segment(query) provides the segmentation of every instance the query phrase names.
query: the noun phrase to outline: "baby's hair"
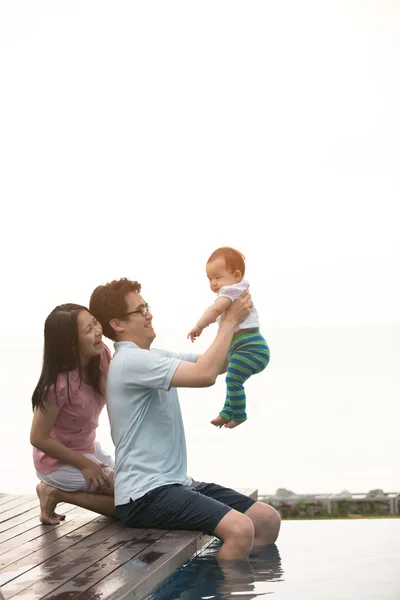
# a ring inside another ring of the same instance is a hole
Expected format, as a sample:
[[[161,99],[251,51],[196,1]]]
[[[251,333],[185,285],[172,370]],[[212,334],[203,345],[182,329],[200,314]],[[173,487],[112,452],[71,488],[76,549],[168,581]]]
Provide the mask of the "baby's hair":
[[[243,277],[245,272],[245,259],[244,255],[237,250],[233,248],[229,247],[221,247],[214,251],[208,259],[207,264],[221,258],[225,260],[227,268],[229,272],[233,272],[239,270]]]

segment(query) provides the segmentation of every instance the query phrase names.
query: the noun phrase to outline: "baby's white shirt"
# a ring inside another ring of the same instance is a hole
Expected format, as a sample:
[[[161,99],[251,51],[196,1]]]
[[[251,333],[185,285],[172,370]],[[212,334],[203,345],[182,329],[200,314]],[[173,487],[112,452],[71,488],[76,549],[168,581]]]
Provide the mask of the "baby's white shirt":
[[[232,302],[244,291],[249,288],[249,281],[243,279],[241,282],[228,286],[223,286],[217,294],[217,298],[221,297],[225,297],[229,298]],[[236,326],[235,332],[240,330],[250,328],[260,328],[259,322],[258,313],[254,305],[253,309],[250,314],[243,322]],[[222,316],[217,317],[217,322],[219,326]]]

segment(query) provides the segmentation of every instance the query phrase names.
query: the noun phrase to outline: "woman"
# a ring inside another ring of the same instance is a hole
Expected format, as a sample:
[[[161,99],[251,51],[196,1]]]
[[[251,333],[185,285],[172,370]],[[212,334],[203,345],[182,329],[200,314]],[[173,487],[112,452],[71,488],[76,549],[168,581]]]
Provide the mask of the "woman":
[[[96,431],[100,414],[105,405],[105,383],[111,357],[109,349],[102,343],[102,327],[84,306],[73,304],[64,304],[55,308],[46,319],[44,331],[44,351],[42,372],[32,398],[32,404],[34,412],[30,438],[33,449],[33,458],[38,477],[41,481],[37,487],[37,492],[40,502],[40,521],[45,524],[57,524],[66,517],[55,513],[57,502],[68,502],[111,517],[115,517],[113,459],[103,451],[96,439]]]

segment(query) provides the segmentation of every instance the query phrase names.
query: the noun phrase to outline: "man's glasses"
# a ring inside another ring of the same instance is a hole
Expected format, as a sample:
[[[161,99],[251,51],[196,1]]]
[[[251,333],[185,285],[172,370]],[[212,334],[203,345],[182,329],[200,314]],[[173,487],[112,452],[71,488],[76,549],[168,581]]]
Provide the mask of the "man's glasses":
[[[122,317],[127,317],[133,314],[139,314],[139,313],[144,317],[146,317],[147,313],[150,312],[151,312],[151,308],[149,304],[146,304],[138,309],[124,314]]]

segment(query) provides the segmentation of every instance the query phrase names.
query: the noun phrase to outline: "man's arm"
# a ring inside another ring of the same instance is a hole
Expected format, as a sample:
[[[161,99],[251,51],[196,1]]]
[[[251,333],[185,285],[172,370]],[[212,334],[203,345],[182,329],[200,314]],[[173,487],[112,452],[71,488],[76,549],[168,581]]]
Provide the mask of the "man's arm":
[[[226,358],[224,363],[222,367],[222,369],[219,374],[221,374],[226,373],[228,366],[228,362],[229,364],[228,358]]]
[[[217,374],[220,375],[226,373],[228,368],[229,361],[227,357],[226,357],[223,365],[221,371]],[[196,362],[196,360],[198,360],[200,356],[203,356],[200,354],[196,355],[195,355],[197,359],[190,362]],[[189,360],[187,359],[183,358],[183,360]]]
[[[249,292],[245,291],[236,299],[226,311],[216,337],[211,345],[204,354],[200,356],[195,364],[185,362],[181,362],[178,366],[171,380],[171,387],[207,387],[214,384],[218,375],[223,372],[225,366],[227,354],[230,346],[235,328],[240,323],[250,314],[253,306]]]

